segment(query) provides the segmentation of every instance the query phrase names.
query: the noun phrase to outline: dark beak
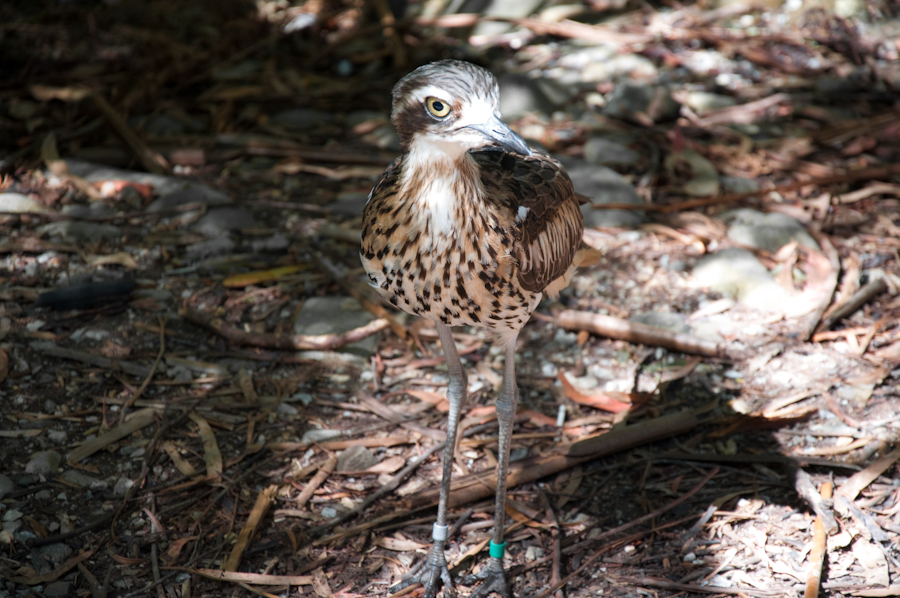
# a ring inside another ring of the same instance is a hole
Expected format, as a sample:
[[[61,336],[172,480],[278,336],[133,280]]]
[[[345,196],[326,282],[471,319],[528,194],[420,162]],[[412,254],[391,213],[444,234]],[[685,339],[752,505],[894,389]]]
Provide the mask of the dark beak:
[[[525,156],[531,156],[532,153],[525,141],[496,116],[493,116],[487,123],[478,125],[470,125],[469,128],[476,130],[483,134],[486,138],[495,143],[508,152]]]

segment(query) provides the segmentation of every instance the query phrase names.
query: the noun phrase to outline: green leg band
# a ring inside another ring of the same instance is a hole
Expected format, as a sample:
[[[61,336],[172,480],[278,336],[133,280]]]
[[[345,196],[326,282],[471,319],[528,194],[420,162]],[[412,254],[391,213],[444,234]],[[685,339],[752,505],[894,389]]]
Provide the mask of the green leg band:
[[[498,558],[503,558],[505,551],[505,543],[497,544],[492,540],[490,544],[489,552],[491,557]]]

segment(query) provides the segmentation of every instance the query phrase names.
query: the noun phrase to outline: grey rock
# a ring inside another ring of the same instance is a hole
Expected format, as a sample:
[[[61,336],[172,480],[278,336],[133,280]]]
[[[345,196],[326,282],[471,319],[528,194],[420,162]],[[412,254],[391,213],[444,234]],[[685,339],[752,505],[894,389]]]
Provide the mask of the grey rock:
[[[65,215],[74,218],[89,218],[106,216],[110,215],[114,212],[102,202],[98,201],[87,205],[81,204],[72,204],[64,206],[61,211]]]
[[[65,444],[67,441],[67,432],[63,430],[50,430],[47,435],[48,439],[52,442],[56,444]]]
[[[535,13],[541,4],[542,0],[475,0],[463,4],[461,11],[466,12],[473,10],[487,16],[510,18],[523,18]],[[505,22],[483,21],[478,24],[473,31],[472,36],[495,36],[511,30],[511,25]]]
[[[263,252],[267,251],[274,252],[282,252],[290,246],[290,242],[282,233],[276,233],[266,239],[253,240],[250,245],[255,252]]]
[[[57,451],[42,451],[32,455],[26,464],[25,469],[26,473],[33,475],[44,476],[48,476],[56,473],[62,462],[62,457]]]
[[[134,481],[129,478],[123,476],[117,479],[116,483],[114,484],[113,491],[116,496],[125,496],[129,489],[134,485]]]
[[[272,116],[269,122],[272,124],[299,130],[304,130],[314,128],[332,122],[335,117],[331,114],[321,110],[305,108],[294,108],[279,112]]]
[[[604,61],[589,63],[581,73],[582,80],[586,82],[596,82],[617,80],[630,77],[647,80],[657,77],[658,70],[652,61],[645,57],[638,54],[628,53],[624,54],[617,54]]]
[[[2,519],[4,523],[16,521],[22,518],[23,513],[17,509],[9,509],[4,512]]]
[[[228,235],[222,235],[211,239],[193,244],[187,247],[185,253],[185,258],[188,263],[195,263],[213,257],[232,253],[236,246],[235,241]]]
[[[509,73],[498,76],[500,111],[504,119],[517,119],[529,113],[540,113],[549,114],[553,112],[554,105],[537,82],[524,74],[514,73]]]
[[[60,237],[67,240],[79,242],[115,239],[122,236],[122,229],[114,225],[75,220],[71,221],[60,221],[48,223],[37,227],[38,234],[47,235],[53,237]]]
[[[337,516],[337,510],[332,507],[323,507],[321,511],[321,516],[325,519],[331,519]]]
[[[326,208],[329,212],[340,215],[352,217],[360,216],[367,202],[368,194],[361,192],[346,192],[338,195],[337,200],[328,204]]]
[[[585,143],[583,150],[585,160],[594,164],[604,165],[609,164],[633,165],[639,160],[639,154],[635,151],[623,144],[603,137],[593,137]]]
[[[288,403],[281,403],[276,407],[276,412],[279,418],[279,419],[289,421],[296,417],[299,413],[298,409],[292,405]]]
[[[750,307],[763,311],[780,312],[782,308],[791,298],[791,294],[777,283],[766,269],[752,253],[746,250],[737,248],[729,248],[705,257],[694,266],[693,275],[699,285],[727,295]]]
[[[576,191],[590,197],[594,203],[621,203],[639,205],[644,203],[631,184],[621,175],[608,167],[594,165],[582,160],[571,158],[560,158],[573,182]],[[645,219],[643,211],[615,210],[600,210],[592,208],[586,204],[581,207],[586,227],[615,227],[630,228],[639,226]]]
[[[681,188],[684,192],[690,195],[703,197],[717,194],[720,186],[719,176],[714,165],[701,154],[693,150],[686,149],[681,151],[672,153],[666,156],[664,163],[666,170],[674,177],[679,176],[679,171],[686,168],[691,172],[690,179],[683,184]]]
[[[108,487],[107,483],[87,475],[77,470],[66,470],[61,476],[62,479],[73,485],[78,487],[96,490],[104,489]]]
[[[42,595],[48,598],[65,598],[72,595],[72,584],[67,581],[55,581],[46,585],[43,590]]]
[[[662,122],[674,120],[679,115],[680,105],[673,99],[669,90],[663,87],[629,81],[621,81],[607,97],[607,103],[601,111],[607,117],[629,120],[640,120],[637,115],[645,115],[655,122]]]
[[[181,189],[175,189],[162,195],[148,205],[147,212],[155,212],[172,209],[185,205],[195,203],[203,204],[207,206],[221,206],[233,203],[232,199],[227,195],[217,190],[204,186],[199,185]]]
[[[795,240],[802,245],[815,249],[819,249],[819,245],[805,229],[801,223],[787,215],[778,213],[764,213],[748,208],[742,208],[727,212],[722,215],[723,220],[730,223],[728,231],[728,238],[738,243],[771,252],[776,252],[783,246]]]
[[[680,314],[668,312],[644,312],[646,313],[637,314],[629,318],[630,321],[645,324],[678,333],[690,333],[691,329],[685,317]]]
[[[750,193],[759,191],[760,187],[758,181],[741,177],[726,176],[724,175],[719,177],[720,182],[725,191],[736,193]]]
[[[257,223],[252,214],[242,208],[230,207],[218,207],[210,210],[193,225],[193,229],[198,231],[209,237],[216,237],[226,232],[256,227]]]
[[[0,212],[23,213],[45,213],[49,211],[47,208],[34,199],[23,194],[12,192],[0,193]]]
[[[294,330],[296,334],[316,335],[329,334],[340,334],[364,325],[372,321],[374,316],[360,307],[356,300],[349,297],[314,297],[305,301],[295,320]],[[370,353],[375,350],[376,334],[346,347]]]
[[[38,552],[47,558],[53,563],[57,565],[62,563],[74,553],[73,549],[66,544],[58,542],[39,547]]]
[[[375,464],[377,460],[372,451],[365,447],[357,444],[353,444],[339,454],[336,466],[336,470],[340,472],[356,472],[365,470]]]
[[[7,494],[14,490],[15,484],[9,477],[3,474],[0,474],[0,501]]]

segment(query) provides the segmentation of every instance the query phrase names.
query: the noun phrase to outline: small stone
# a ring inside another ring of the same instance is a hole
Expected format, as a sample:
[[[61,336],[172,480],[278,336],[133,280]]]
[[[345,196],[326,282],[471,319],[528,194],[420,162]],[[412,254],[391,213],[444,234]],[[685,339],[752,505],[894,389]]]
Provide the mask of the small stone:
[[[65,598],[72,595],[72,584],[67,581],[55,581],[46,585],[42,592],[42,595],[48,598]]]
[[[610,164],[631,165],[637,163],[639,159],[639,154],[625,145],[621,143],[602,137],[593,137],[585,143],[583,150],[585,159],[594,164],[606,165]]]
[[[276,233],[267,239],[255,240],[250,243],[254,252],[282,252],[288,249],[290,242],[282,233]]]
[[[736,100],[730,96],[701,91],[692,91],[687,93],[683,99],[686,105],[699,115],[712,111],[736,105]]]
[[[530,113],[538,113],[549,114],[553,112],[555,107],[536,81],[526,75],[518,73],[506,73],[498,77],[500,110],[504,118],[510,120],[518,119]]]
[[[37,201],[25,195],[13,192],[8,192],[4,193],[0,193],[0,212],[21,213],[45,213],[49,211],[48,209]]]
[[[116,496],[125,496],[129,489],[134,485],[134,481],[129,478],[123,476],[123,477],[118,478],[113,488],[113,491]]]
[[[349,297],[334,296],[330,297],[313,297],[306,300],[299,312],[295,321],[294,330],[296,334],[314,335],[331,334],[340,334],[365,325],[373,320],[375,316],[361,308],[356,300]],[[347,347],[367,353],[374,352],[377,335],[373,335]]]
[[[722,217],[726,222],[730,222],[728,237],[735,242],[771,252],[776,252],[783,246],[795,240],[802,245],[815,249],[819,249],[819,245],[805,229],[801,223],[787,215],[779,213],[764,213],[748,208],[742,208],[724,213]]]
[[[559,327],[554,334],[553,342],[562,347],[566,347],[571,346],[577,343],[577,334],[573,332],[567,331]]]
[[[368,199],[368,193],[358,192],[346,192],[338,195],[337,200],[327,205],[326,208],[331,213],[343,216],[354,217],[361,215]]]
[[[63,430],[50,430],[47,435],[50,441],[56,444],[65,444],[67,440],[67,432]]]
[[[366,447],[357,444],[353,444],[339,454],[336,466],[336,471],[343,472],[356,472],[365,470],[374,465],[378,461],[371,450]]]
[[[3,474],[0,474],[0,500],[4,499],[4,496],[8,494],[14,490],[15,486],[14,482],[7,476]]]
[[[661,87],[630,81],[624,81],[619,83],[607,99],[607,103],[602,110],[602,114],[608,117],[641,122],[648,118],[654,122],[664,122],[673,120],[678,117],[680,106],[672,97],[668,89]]]
[[[210,210],[194,224],[192,228],[211,238],[215,238],[229,231],[235,231],[258,226],[254,217],[247,211],[241,208],[231,207],[221,207]]]
[[[19,520],[23,516],[22,512],[16,509],[9,509],[4,512],[2,520],[5,523]]]
[[[759,191],[760,186],[758,182],[754,180],[741,177],[727,176],[724,175],[719,177],[720,182],[724,190],[734,193],[751,193]]]
[[[102,489],[108,487],[107,483],[87,475],[77,470],[66,470],[61,476],[62,479],[71,484],[78,487],[92,489]]]
[[[83,241],[112,240],[122,236],[122,229],[114,225],[76,220],[60,221],[48,223],[40,226],[36,229],[39,234],[57,237],[72,241]]]
[[[645,202],[637,193],[633,186],[622,175],[607,167],[594,165],[582,160],[571,158],[562,158],[561,160],[573,182],[576,191],[590,197],[592,202],[601,204],[617,203],[641,205]],[[643,211],[594,209],[586,203],[581,209],[586,227],[610,227],[633,228],[639,226],[645,219]]]
[[[337,515],[337,510],[332,507],[324,507],[321,511],[321,516],[325,519],[334,519]]]
[[[46,477],[53,473],[56,473],[62,462],[62,457],[58,452],[52,451],[42,451],[32,455],[25,467],[26,473],[34,475]]]
[[[705,287],[733,297],[742,303],[756,309],[772,312],[780,312],[790,299],[792,294],[776,283],[768,271],[750,251],[737,248],[729,248],[705,257],[696,264],[693,271],[694,278],[701,287]]]
[[[39,547],[37,551],[49,559],[53,563],[57,565],[62,563],[72,555],[74,551],[71,547],[66,544],[59,542],[51,544]]]

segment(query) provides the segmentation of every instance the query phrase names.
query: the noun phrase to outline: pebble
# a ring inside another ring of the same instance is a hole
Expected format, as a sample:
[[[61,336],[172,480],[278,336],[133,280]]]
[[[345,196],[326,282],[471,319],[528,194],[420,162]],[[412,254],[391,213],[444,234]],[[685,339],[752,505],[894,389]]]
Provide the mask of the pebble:
[[[680,106],[672,97],[668,89],[643,83],[624,81],[616,85],[615,89],[608,95],[606,104],[601,111],[604,116],[631,121],[642,120],[638,115],[643,115],[644,121],[648,115],[653,122],[663,122],[673,120],[679,116]]]
[[[74,553],[73,549],[65,543],[58,542],[52,544],[44,545],[37,549],[40,554],[49,559],[53,563],[57,565],[62,563]]]
[[[721,218],[730,225],[727,233],[729,238],[738,243],[775,253],[783,246],[795,240],[804,246],[815,249],[819,249],[819,245],[796,219],[781,213],[764,213],[748,208],[743,208],[725,212]]]
[[[61,476],[62,479],[71,484],[78,487],[97,490],[107,488],[108,484],[104,481],[89,476],[79,471],[70,469],[65,471]]]
[[[251,213],[241,208],[231,207],[220,207],[211,209],[194,224],[192,228],[211,238],[216,238],[230,231],[235,231],[259,226]]]
[[[337,510],[332,507],[324,507],[321,511],[321,516],[325,519],[334,519],[337,515]]]
[[[543,90],[537,81],[521,73],[507,73],[498,76],[500,111],[504,119],[511,120],[519,119],[529,113],[546,114],[552,113],[556,107]]]
[[[294,333],[308,335],[340,334],[369,323],[375,318],[372,314],[362,309],[354,298],[342,296],[313,297],[306,300],[298,313],[294,326]],[[378,335],[372,335],[367,338],[347,346],[345,349],[353,349],[367,353],[373,353]]]
[[[129,478],[123,476],[117,479],[116,483],[114,484],[113,491],[116,496],[125,496],[129,489],[134,485],[134,481]]]
[[[42,591],[42,595],[48,598],[65,598],[72,595],[72,584],[67,581],[55,581],[46,585]]]
[[[95,242],[99,240],[111,240],[121,237],[123,233],[121,228],[114,225],[76,220],[60,221],[48,223],[37,227],[36,231],[41,235],[45,235],[62,238],[70,241],[85,242]]]
[[[50,430],[47,435],[48,439],[52,442],[56,444],[66,444],[68,436],[66,431],[62,430]],[[1,492],[0,496],[2,496]]]
[[[356,472],[365,470],[377,463],[377,459],[370,449],[355,443],[343,451],[339,454],[336,466],[336,471],[343,472]]]
[[[593,137],[585,143],[583,150],[584,152],[584,157],[589,163],[604,165],[612,164],[627,165],[632,165],[637,163],[640,157],[638,153],[627,146],[621,143],[602,137]]]
[[[641,205],[645,202],[637,193],[633,186],[622,175],[607,167],[594,165],[584,160],[564,157],[560,159],[573,182],[576,191],[590,197],[593,203],[619,203]],[[610,227],[635,228],[645,221],[643,211],[595,209],[586,204],[580,207],[587,227]]]
[[[699,286],[708,288],[729,296],[750,307],[769,312],[779,312],[792,296],[788,291],[776,283],[768,271],[750,251],[737,248],[729,248],[704,257],[694,266],[693,275]]]
[[[52,473],[56,473],[62,462],[62,457],[57,451],[42,451],[32,455],[26,464],[25,469],[26,473],[39,476],[48,476]]]
[[[301,439],[301,443],[306,444],[310,444],[326,440],[340,436],[343,433],[339,430],[323,429],[314,429],[310,430],[307,430],[303,435]]]
[[[0,212],[23,213],[45,213],[49,211],[48,209],[37,201],[23,194],[12,192],[0,193]]]
[[[0,500],[15,489],[15,484],[12,479],[5,475],[0,472]]]

